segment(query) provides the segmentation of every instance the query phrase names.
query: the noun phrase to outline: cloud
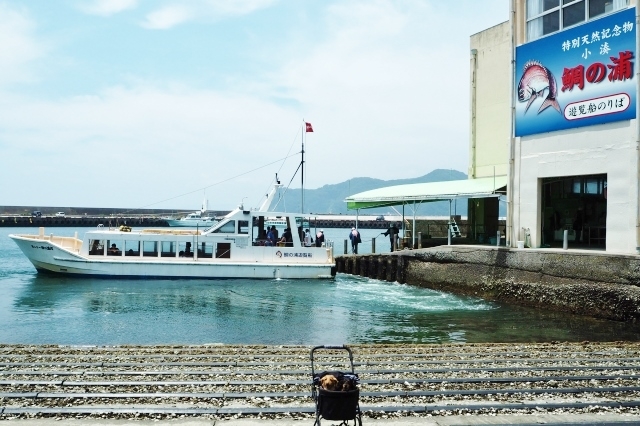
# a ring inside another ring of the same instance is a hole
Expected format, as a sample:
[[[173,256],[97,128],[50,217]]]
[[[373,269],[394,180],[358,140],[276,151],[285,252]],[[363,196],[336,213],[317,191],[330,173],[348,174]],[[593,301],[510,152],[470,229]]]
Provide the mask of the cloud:
[[[109,16],[137,7],[138,0],[94,0],[93,2],[79,6],[85,13],[108,17]]]
[[[11,158],[12,162],[34,162],[40,165],[37,174],[47,180],[47,192],[37,190],[37,179],[25,168],[0,167],[0,179],[17,179],[22,185],[6,187],[2,194],[15,204],[88,205],[139,207],[195,191],[190,197],[177,197],[169,206],[198,206],[202,198],[202,189],[235,177],[284,157],[296,128],[298,117],[290,111],[252,97],[175,87],[112,87],[96,95],[46,101],[6,95],[0,101],[0,160]],[[210,189],[216,196],[216,208],[232,208],[246,195],[257,206],[280,162],[258,173],[252,173]],[[67,183],[74,181],[74,191],[68,191]],[[289,162],[293,170],[297,164],[297,157]],[[32,184],[36,185],[32,193],[26,188]],[[287,170],[285,176],[291,176],[292,170]],[[265,179],[264,185],[255,185]]]
[[[8,85],[12,83],[32,81],[35,77],[29,67],[32,62],[42,56],[46,50],[45,45],[37,40],[35,34],[36,25],[25,10],[13,9],[0,2],[0,86]]]
[[[149,13],[141,24],[144,28],[151,29],[168,29],[185,22],[189,20],[195,16],[192,9],[182,5],[169,5]]]
[[[192,20],[213,21],[224,18],[248,15],[256,11],[270,7],[280,0],[236,0],[232,1],[224,0],[192,0],[185,4],[175,4],[166,6],[149,13],[141,24],[144,28],[153,29],[169,29]]]
[[[308,43],[304,35],[290,38],[301,42],[287,53],[292,55],[265,86],[279,88],[281,95],[298,100],[305,112],[305,117],[315,124],[317,137],[323,139],[323,150],[341,153],[332,159],[333,168],[344,178],[359,176],[375,176],[385,179],[420,176],[436,168],[451,168],[466,170],[468,137],[468,49],[468,34],[464,31],[452,32],[441,13],[424,2],[415,2],[411,8],[404,8],[393,1],[342,3],[330,8],[324,17],[323,25],[332,29],[322,32],[331,35],[319,43]],[[311,186],[328,182],[326,176],[314,172],[308,179]],[[313,153],[309,153],[309,170],[323,168]],[[358,158],[358,170],[350,169],[351,158]],[[362,149],[370,143],[372,149]]]
[[[273,11],[287,13],[283,19],[297,23],[275,32],[252,25],[248,40],[232,39],[245,61],[237,61],[231,71],[211,61],[205,73],[184,74],[184,67],[167,67],[167,73],[144,71],[124,48],[127,63],[94,86],[62,81],[74,89],[51,94],[41,91],[20,93],[18,84],[3,92],[0,101],[0,181],[21,182],[2,189],[2,198],[15,205],[69,205],[141,207],[222,182],[206,191],[215,209],[231,208],[248,196],[247,205],[258,206],[275,171],[287,184],[298,167],[302,119],[313,123],[314,133],[305,134],[305,186],[313,188],[362,176],[390,179],[421,176],[436,168],[467,169],[469,92],[469,35],[496,22],[495,13],[462,7],[453,14],[448,7],[423,1],[341,0],[324,8],[286,8]],[[0,5],[0,82],[6,73],[15,81],[39,70],[26,66],[42,55],[43,46],[34,35],[36,28],[26,13]],[[235,9],[210,1],[195,1],[187,6],[167,6],[149,14],[144,24],[153,29],[170,28],[186,21],[249,11],[271,3],[246,1]],[[203,195],[201,190],[189,198],[179,198],[158,207],[199,207]],[[162,50],[162,60],[175,62],[180,54],[168,46]],[[92,74],[93,68],[80,68],[73,78]],[[217,25],[210,25],[205,36],[215,37]],[[269,164],[289,154],[294,156],[284,163]],[[109,24],[129,25],[129,21],[109,20]],[[100,71],[103,64],[98,56],[79,57],[96,59]],[[237,25],[262,23],[238,19]],[[298,173],[291,187],[297,187],[301,177]],[[12,164],[33,164],[28,169]],[[211,15],[200,15],[205,6]],[[224,42],[220,51],[232,46]],[[162,33],[145,32],[147,37]],[[70,192],[68,182],[75,182]]]
[[[205,8],[217,15],[236,16],[249,14],[262,9],[268,8],[278,2],[280,0],[237,0],[233,1],[225,0],[208,0],[203,3],[204,8]]]

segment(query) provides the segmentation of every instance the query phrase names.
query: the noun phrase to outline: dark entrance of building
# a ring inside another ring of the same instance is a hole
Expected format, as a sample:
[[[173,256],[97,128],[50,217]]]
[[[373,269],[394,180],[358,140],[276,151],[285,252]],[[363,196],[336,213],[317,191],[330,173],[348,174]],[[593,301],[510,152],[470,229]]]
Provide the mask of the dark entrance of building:
[[[542,179],[542,247],[563,247],[564,232],[567,231],[568,246],[575,248],[585,248],[606,249],[607,184],[607,177],[605,173],[600,175],[590,175],[547,178]]]

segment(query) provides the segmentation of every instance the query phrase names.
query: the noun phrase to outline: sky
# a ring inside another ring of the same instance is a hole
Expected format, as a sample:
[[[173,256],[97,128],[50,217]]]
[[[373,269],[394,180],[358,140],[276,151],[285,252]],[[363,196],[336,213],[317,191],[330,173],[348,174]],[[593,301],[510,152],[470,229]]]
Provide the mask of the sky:
[[[386,180],[419,177],[437,168],[467,171],[469,136],[469,81],[470,35],[508,20],[509,2],[505,0],[322,0],[0,0],[0,205],[190,209],[199,210],[205,198],[211,210],[258,207],[278,174],[282,183],[296,189],[301,187],[301,149],[304,141],[304,188],[312,189],[362,176]],[[311,123],[314,132],[303,132],[305,122]]]

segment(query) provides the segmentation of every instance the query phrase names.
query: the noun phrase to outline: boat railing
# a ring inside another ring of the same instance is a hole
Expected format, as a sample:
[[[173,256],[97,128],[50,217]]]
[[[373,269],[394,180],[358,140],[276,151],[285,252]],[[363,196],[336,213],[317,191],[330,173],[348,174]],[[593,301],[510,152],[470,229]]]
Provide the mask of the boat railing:
[[[334,261],[334,243],[332,240],[329,240],[325,241],[324,246],[326,248],[328,260],[333,263]]]
[[[153,234],[176,235],[199,235],[202,231],[194,230],[188,230],[166,229],[144,229],[139,231],[142,234]]]
[[[44,235],[44,228],[41,228],[38,235],[22,235],[23,238],[25,238],[42,241],[48,241],[62,248],[73,251],[79,252],[80,248],[82,244],[82,240],[77,238],[77,232],[75,237],[54,236],[54,234]]]
[[[73,237],[59,237],[51,236],[52,239],[51,242],[66,249],[73,250],[71,251],[79,252],[80,247],[83,241]]]

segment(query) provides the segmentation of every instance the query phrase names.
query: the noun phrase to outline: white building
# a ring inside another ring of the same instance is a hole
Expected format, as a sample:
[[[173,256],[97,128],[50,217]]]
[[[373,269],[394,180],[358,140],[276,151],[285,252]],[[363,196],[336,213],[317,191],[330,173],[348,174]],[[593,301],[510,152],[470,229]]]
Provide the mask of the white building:
[[[638,110],[638,69],[635,56],[638,49],[636,0],[511,0],[510,21],[471,36],[471,94],[472,104],[469,176],[480,177],[506,172],[508,178],[508,212],[507,239],[511,247],[524,240],[532,247],[561,247],[566,231],[569,248],[587,248],[635,254],[640,246],[640,128],[637,124]],[[505,70],[509,70],[511,85],[505,85]]]
[[[512,0],[504,4],[511,9],[510,20],[470,37],[470,94],[471,102],[468,182],[450,183],[385,188],[347,197],[349,208],[366,208],[378,205],[403,204],[469,196],[469,243],[484,243],[498,231],[499,194],[505,181],[507,210],[506,244],[515,248],[520,240],[530,247],[562,247],[566,240],[569,248],[605,250],[609,252],[636,254],[640,246],[640,137],[638,92],[639,68],[636,63],[639,36],[634,24],[639,21],[636,0]],[[476,183],[485,185],[476,190]]]
[[[563,238],[565,229],[573,247],[601,248],[612,252],[635,253],[640,245],[638,227],[640,220],[639,188],[640,135],[637,123],[638,73],[635,57],[637,41],[635,0],[583,0],[577,1],[519,0],[512,3],[512,24],[515,46],[513,93],[512,187],[510,194],[513,239],[522,240],[529,229],[532,247],[557,245]]]

